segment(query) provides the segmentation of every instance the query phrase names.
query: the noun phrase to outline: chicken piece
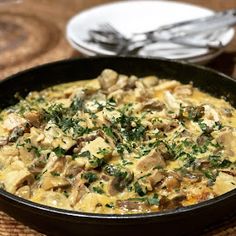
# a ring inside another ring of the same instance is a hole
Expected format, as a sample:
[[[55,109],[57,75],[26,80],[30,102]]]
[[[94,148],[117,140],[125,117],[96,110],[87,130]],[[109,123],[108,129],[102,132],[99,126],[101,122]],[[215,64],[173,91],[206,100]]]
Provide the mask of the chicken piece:
[[[146,76],[148,77],[144,77],[142,80],[142,81],[145,86],[145,87],[149,88],[157,85],[159,82],[158,78],[155,76]]]
[[[13,169],[8,171],[7,170],[5,174],[4,185],[7,191],[11,193],[15,193],[17,189],[19,189],[23,185],[28,184],[28,185],[32,183],[33,179],[33,177],[31,173],[25,168],[21,168],[23,169]]]
[[[67,177],[72,178],[78,175],[78,173],[79,173],[83,170],[79,164],[75,161],[72,160],[68,162],[67,163],[64,170],[64,175]]]
[[[140,171],[144,172],[149,171],[156,167],[165,167],[166,164],[165,163],[164,159],[159,151],[155,150],[153,150],[149,152],[150,153],[140,159],[137,164],[137,169]]]
[[[176,99],[169,91],[165,91],[164,94],[164,101],[169,109],[176,112],[179,111],[180,107],[180,104]]]
[[[50,191],[46,191],[40,188],[33,191],[33,196],[29,199],[32,201],[40,204],[47,205],[53,207],[65,209],[70,210],[72,210],[71,205],[70,207],[69,201],[66,196],[62,193]]]
[[[155,91],[172,90],[175,88],[175,87],[180,85],[180,82],[173,80],[171,81],[162,81],[156,86],[154,88]]]
[[[128,76],[124,75],[119,75],[118,78],[117,82],[112,86],[108,88],[108,92],[110,93],[120,89],[124,89],[128,84],[128,78],[129,80]]]
[[[236,177],[228,174],[226,173],[220,172],[216,179],[215,183],[213,187],[214,192],[218,195],[221,195],[236,188]]]
[[[15,113],[10,113],[4,121],[3,123],[3,127],[9,131],[12,131],[14,128],[19,127],[25,127],[26,123],[27,125],[27,120],[21,117]]]
[[[110,69],[106,69],[104,70],[103,70],[101,74],[98,78],[98,80],[102,89],[104,90],[108,90],[110,88],[115,85],[118,79],[118,75],[117,72],[114,71]]]
[[[40,183],[42,189],[47,190],[59,188],[63,188],[69,186],[70,184],[68,180],[65,177],[61,176],[52,176],[53,172],[51,172],[51,174],[44,175],[41,180]],[[55,173],[57,173],[56,171]]]
[[[56,162],[62,158],[58,158],[58,156],[53,152],[51,152],[48,158],[47,163],[43,170],[41,171],[44,172],[49,171],[47,172],[55,171],[54,167]]]
[[[220,118],[218,113],[217,112],[212,106],[208,105],[204,105],[203,108],[204,106],[204,112],[205,110],[204,114],[205,114],[203,117],[204,121],[206,119],[211,121],[218,122],[220,121]]]
[[[174,94],[178,97],[183,97],[183,98],[188,96],[192,96],[193,92],[193,86],[190,84],[186,85],[180,85],[174,88]]]
[[[90,192],[88,193],[83,195],[83,196],[80,200],[74,207],[75,210],[85,212],[102,213],[107,212],[107,209],[106,204],[108,204],[112,201],[115,200],[109,196],[103,195],[105,194],[100,194],[92,192]]]
[[[70,137],[65,135],[62,130],[55,125],[53,124],[48,124],[44,129],[43,133],[44,135],[44,139],[41,141],[40,142],[41,146],[47,148],[55,148],[60,147],[64,149],[64,150],[68,150],[77,143],[77,142]],[[32,141],[31,142],[35,145]]]
[[[6,145],[8,142],[8,137],[2,136],[0,136],[0,147]]]
[[[31,196],[31,191],[30,186],[26,185],[22,187],[21,187],[17,190],[15,194],[20,197],[24,198],[25,199],[29,199]]]
[[[99,136],[97,138],[92,141],[91,141],[84,146],[81,150],[81,153],[84,152],[88,151],[89,152],[91,156],[96,156],[98,158],[110,158],[111,156],[112,151],[111,147],[105,140],[105,139]]]
[[[33,158],[35,158],[35,157],[33,153],[28,151],[27,148],[23,147],[24,146],[20,146],[18,147],[19,155],[19,159],[24,162],[25,165],[27,165],[31,164],[33,160],[37,160]]]
[[[235,162],[236,160],[236,148],[235,150],[236,144],[236,132],[233,131],[228,129],[225,129],[220,132],[216,138],[217,142],[224,146],[225,154],[228,155],[229,159],[231,162]]]

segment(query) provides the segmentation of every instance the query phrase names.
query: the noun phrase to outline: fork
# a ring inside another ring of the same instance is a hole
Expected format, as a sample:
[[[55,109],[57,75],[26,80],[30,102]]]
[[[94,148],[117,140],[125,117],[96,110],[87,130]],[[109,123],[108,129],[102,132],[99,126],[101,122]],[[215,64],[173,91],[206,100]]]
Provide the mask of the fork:
[[[131,38],[127,38],[109,23],[105,23],[99,26],[101,30],[90,30],[89,32],[90,38],[89,42],[97,43],[102,47],[108,50],[114,51],[118,55],[134,55],[138,53],[143,47],[155,42],[153,39],[146,37],[146,34],[140,33],[134,34]],[[208,48],[212,50],[217,50],[222,48],[222,43],[218,40],[214,40],[213,34],[207,35],[209,38],[205,40],[203,39],[200,40],[199,38],[194,41],[193,38],[174,38],[170,40],[158,40],[164,42],[168,41],[174,43],[190,48]],[[222,35],[222,30],[215,32],[214,37],[217,38],[221,33]]]
[[[218,36],[230,26],[236,24],[236,9],[231,9],[226,11],[215,13],[214,15],[193,20],[185,21],[163,26],[157,29],[148,32],[140,33],[133,34],[130,38],[127,38],[111,25],[109,23],[105,23],[101,25],[99,30],[89,30],[90,39],[104,47],[116,50],[117,54],[131,53],[135,53],[148,44],[150,44],[159,41],[170,42],[190,47],[202,48],[206,48],[218,50],[218,49],[222,48],[222,44],[219,40],[215,40]],[[213,34],[216,38],[211,38]]]

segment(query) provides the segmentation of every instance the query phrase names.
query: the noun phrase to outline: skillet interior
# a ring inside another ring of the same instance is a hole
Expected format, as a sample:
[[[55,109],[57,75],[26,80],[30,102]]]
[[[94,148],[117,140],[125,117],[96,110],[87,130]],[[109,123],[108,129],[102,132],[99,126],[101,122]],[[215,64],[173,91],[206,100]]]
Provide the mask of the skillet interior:
[[[141,235],[155,229],[155,231],[167,235],[179,235],[190,232],[193,236],[193,225],[195,234],[197,234],[196,228],[200,229],[206,225],[218,220],[232,212],[236,201],[236,190],[215,199],[193,206],[166,213],[148,214],[128,216],[118,216],[100,215],[70,212],[62,210],[58,210],[48,207],[41,207],[40,205],[28,202],[5,192],[1,189],[0,194],[1,201],[0,207],[7,212],[18,219],[45,232],[52,231],[57,235],[60,233],[63,235],[119,235],[122,233],[125,235],[132,234]],[[92,58],[86,59],[70,60],[49,64],[17,74],[0,83],[0,109],[18,102],[14,97],[17,91],[23,98],[30,90],[39,90],[58,83],[95,78],[105,68],[110,68],[125,74],[133,74],[141,76],[154,74],[162,78],[179,80],[183,83],[193,82],[195,86],[217,97],[224,96],[230,101],[233,106],[236,106],[236,82],[226,76],[216,72],[198,67],[166,60],[131,58]]]

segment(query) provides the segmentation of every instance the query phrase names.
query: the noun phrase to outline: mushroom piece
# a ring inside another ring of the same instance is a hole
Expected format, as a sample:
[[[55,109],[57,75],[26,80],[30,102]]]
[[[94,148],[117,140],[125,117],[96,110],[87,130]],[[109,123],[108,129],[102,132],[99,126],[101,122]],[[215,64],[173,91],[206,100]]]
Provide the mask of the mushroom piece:
[[[19,126],[21,127],[15,127],[11,132],[8,138],[8,141],[11,142],[15,142],[19,137],[23,135],[25,131],[25,127]]]
[[[174,197],[170,199],[164,196],[162,197],[161,198],[159,202],[159,209],[162,210],[166,210],[180,207],[184,206],[182,205],[182,201],[186,199],[186,196],[183,194],[179,194]]]
[[[110,181],[108,185],[108,191],[111,196],[113,196],[124,190],[132,181],[134,177],[133,173],[128,169],[124,168],[120,169],[116,168],[118,169],[111,170],[114,171],[111,175],[115,176],[110,180]]]
[[[168,191],[171,191],[180,187],[181,183],[181,178],[177,173],[173,172],[169,172],[166,177],[164,181],[163,182],[162,186],[167,188]]]
[[[158,111],[162,111],[164,109],[165,105],[164,103],[158,100],[150,99],[149,100],[143,103],[142,106],[143,104],[143,109],[150,109]]]
[[[119,208],[123,208],[124,210],[133,211],[139,211],[143,210],[146,206],[145,202],[132,200],[118,200],[117,199],[116,204]]]
[[[137,170],[145,172],[152,169],[156,167],[160,167],[162,168],[166,166],[164,159],[161,154],[158,150],[153,150],[149,152],[150,153],[140,159],[137,165]]]
[[[166,133],[166,132],[170,132],[171,131],[179,126],[179,124],[177,120],[169,120],[171,121],[166,121],[155,124],[155,128],[156,127],[160,130]]]
[[[70,203],[70,204],[72,207],[76,205],[80,200],[83,196],[90,192],[88,188],[84,185],[84,183],[81,179],[80,175],[77,175],[77,176],[73,185],[72,188],[70,195],[68,199]]]
[[[36,159],[28,166],[28,170],[33,174],[36,175],[40,173],[41,173],[47,162],[47,160],[46,156],[42,155],[40,157]]]
[[[152,191],[157,184],[161,182],[164,178],[165,177],[159,170],[155,169],[152,173],[152,174],[141,179],[140,180],[140,186],[144,187],[147,191]]]
[[[24,112],[24,117],[29,123],[35,127],[39,127],[41,123],[41,118],[42,118],[40,113],[36,111],[30,111],[25,113]]]
[[[149,181],[150,185],[151,185],[152,189],[160,182],[164,179],[164,175],[158,170],[157,169],[153,171],[151,175],[146,178],[146,181]]]

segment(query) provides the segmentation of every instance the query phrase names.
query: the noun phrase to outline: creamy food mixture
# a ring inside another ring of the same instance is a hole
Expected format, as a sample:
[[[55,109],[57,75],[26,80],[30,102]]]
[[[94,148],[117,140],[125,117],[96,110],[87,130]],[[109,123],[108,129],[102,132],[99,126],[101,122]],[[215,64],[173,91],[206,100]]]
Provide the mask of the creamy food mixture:
[[[31,92],[25,99],[21,99],[18,104],[4,109],[0,114],[0,187],[13,194],[38,203],[54,207],[85,212],[116,214],[139,213],[165,210],[195,204],[210,199],[236,188],[236,110],[224,100],[215,98],[194,88],[191,84],[184,85],[174,80],[161,80],[153,76],[141,78],[119,74],[109,69],[105,69],[98,78],[88,81],[81,81],[54,86],[40,92]]]

